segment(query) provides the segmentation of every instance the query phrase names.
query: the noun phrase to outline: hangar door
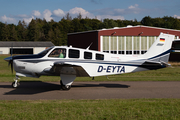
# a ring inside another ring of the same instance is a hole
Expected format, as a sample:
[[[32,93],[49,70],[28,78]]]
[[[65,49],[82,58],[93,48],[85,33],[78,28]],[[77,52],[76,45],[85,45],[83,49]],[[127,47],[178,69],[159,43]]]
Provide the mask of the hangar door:
[[[10,48],[10,55],[11,53],[14,54],[33,54],[33,48]]]
[[[157,36],[101,36],[101,51],[109,53],[118,54],[143,54],[149,49],[156,39]]]

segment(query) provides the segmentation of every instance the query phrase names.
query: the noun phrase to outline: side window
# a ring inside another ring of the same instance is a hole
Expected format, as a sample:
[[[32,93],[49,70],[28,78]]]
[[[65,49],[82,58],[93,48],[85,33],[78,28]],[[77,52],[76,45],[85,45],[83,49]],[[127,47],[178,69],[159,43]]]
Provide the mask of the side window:
[[[66,49],[58,48],[55,49],[50,53],[48,57],[52,57],[61,58],[65,58],[66,56]]]
[[[92,53],[90,52],[84,52],[84,59],[92,59]]]
[[[104,55],[102,54],[96,54],[96,60],[104,60]]]
[[[80,54],[80,51],[79,50],[69,49],[69,58],[79,58]]]

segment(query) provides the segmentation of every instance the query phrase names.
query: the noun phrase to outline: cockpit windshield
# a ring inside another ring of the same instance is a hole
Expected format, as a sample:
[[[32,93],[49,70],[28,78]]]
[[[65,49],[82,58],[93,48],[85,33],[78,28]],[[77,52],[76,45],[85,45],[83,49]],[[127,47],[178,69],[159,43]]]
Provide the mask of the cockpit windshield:
[[[38,55],[43,57],[44,56],[54,47],[49,47],[51,48],[48,48],[45,50],[39,53]]]
[[[61,58],[66,58],[66,49],[62,48],[57,48],[55,49],[50,53],[48,57],[52,57]]]

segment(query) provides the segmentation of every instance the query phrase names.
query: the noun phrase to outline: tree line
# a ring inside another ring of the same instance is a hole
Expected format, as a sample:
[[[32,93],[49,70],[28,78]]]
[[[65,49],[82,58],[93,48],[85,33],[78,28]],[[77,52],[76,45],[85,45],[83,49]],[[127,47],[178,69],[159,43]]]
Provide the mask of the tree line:
[[[40,18],[32,19],[31,21],[28,25],[23,21],[19,21],[17,25],[12,24],[8,24],[0,22],[0,41],[50,41],[56,45],[66,45],[67,43],[67,33],[71,33],[78,32],[96,30],[106,28],[106,29],[116,27],[124,27],[128,25],[134,25],[132,26],[141,25],[156,27],[159,27],[173,29],[180,30],[180,20],[176,18],[172,17],[165,16],[161,18],[152,18],[149,16],[144,17],[141,21],[133,20],[120,20],[106,19],[102,20],[86,18],[82,18],[80,14],[75,18],[71,19],[73,18],[68,14],[58,22],[53,21],[52,19],[49,23],[44,19],[38,19]]]

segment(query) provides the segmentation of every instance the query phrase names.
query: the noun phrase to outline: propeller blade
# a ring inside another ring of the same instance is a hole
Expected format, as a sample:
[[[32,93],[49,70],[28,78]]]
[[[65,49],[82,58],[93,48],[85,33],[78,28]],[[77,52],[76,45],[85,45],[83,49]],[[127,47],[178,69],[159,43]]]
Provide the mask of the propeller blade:
[[[11,60],[11,71],[13,74],[13,42],[12,44],[11,51],[11,55],[12,59]]]
[[[11,70],[13,74],[13,56],[8,58],[4,59],[7,61],[8,61],[8,66],[11,66]]]
[[[13,74],[13,59],[8,62],[8,66],[12,65],[11,66],[11,70]]]
[[[11,66],[11,71],[13,74],[13,61],[12,59]]]

